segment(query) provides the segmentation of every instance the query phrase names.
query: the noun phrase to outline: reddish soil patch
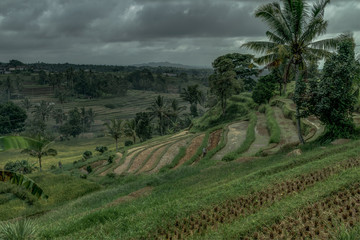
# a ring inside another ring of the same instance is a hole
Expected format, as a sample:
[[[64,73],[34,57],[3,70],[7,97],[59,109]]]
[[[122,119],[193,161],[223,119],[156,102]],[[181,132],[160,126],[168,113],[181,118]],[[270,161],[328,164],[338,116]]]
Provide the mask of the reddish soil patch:
[[[144,162],[154,150],[163,145],[157,145],[159,146],[154,146],[147,149],[143,151],[137,156],[135,158],[128,172],[133,173],[134,173],[142,166]]]
[[[149,195],[153,189],[153,187],[146,187],[131,193],[129,195],[123,196],[106,205],[106,207],[110,207],[118,205],[125,202],[131,201],[140,197],[143,197]]]
[[[155,167],[154,165],[157,161],[160,155],[161,155],[168,145],[164,145],[166,146],[159,147],[153,154],[148,161],[139,172],[140,173],[149,171]]]
[[[152,173],[157,172],[163,167],[166,165],[171,163],[171,162],[178,153],[181,147],[183,147],[188,144],[189,138],[187,138],[182,140],[181,140],[173,144],[162,157],[159,162],[157,166],[152,170],[149,172]]]
[[[196,152],[201,145],[204,137],[206,135],[202,134],[194,138],[191,143],[188,147],[186,151],[186,153],[184,157],[180,160],[178,164],[175,168],[175,169],[181,166],[182,165],[192,157]]]
[[[207,151],[211,151],[212,149],[216,148],[219,142],[220,142],[222,131],[222,129],[218,129],[220,130],[217,130],[211,133],[209,137],[209,142],[207,147]]]

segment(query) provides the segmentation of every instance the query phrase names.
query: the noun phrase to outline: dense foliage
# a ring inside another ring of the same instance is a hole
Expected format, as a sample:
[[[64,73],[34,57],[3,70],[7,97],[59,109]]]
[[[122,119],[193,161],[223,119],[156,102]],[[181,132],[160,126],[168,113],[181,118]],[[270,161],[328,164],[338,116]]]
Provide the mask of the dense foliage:
[[[24,130],[25,122],[26,118],[27,120],[27,115],[25,111],[20,107],[11,102],[6,102],[8,103],[0,104],[0,134],[8,134],[14,132],[20,132]]]

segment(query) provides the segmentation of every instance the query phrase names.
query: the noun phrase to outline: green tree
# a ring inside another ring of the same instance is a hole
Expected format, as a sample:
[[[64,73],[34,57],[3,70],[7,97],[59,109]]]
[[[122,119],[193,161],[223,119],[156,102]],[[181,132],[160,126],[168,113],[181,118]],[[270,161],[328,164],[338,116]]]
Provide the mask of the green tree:
[[[281,45],[289,55],[288,65],[293,66],[295,71],[295,76],[296,84],[294,96],[294,101],[296,105],[296,114],[298,134],[300,143],[304,143],[301,131],[301,125],[300,123],[302,103],[303,101],[302,97],[304,89],[300,71],[305,71],[308,61],[317,60],[329,56],[329,52],[325,50],[336,47],[337,41],[334,39],[327,39],[316,41],[313,40],[326,32],[327,24],[323,17],[326,6],[331,0],[325,0],[319,1],[310,6],[307,0],[281,0],[283,7],[277,2],[270,3],[260,6],[255,12],[255,16],[260,18],[267,23],[271,31],[267,31],[266,34],[270,41],[259,41],[246,43],[244,46],[257,52],[267,54],[270,62],[274,59],[272,55],[276,54],[277,49]]]
[[[55,108],[52,112],[52,116],[53,118],[56,122],[56,124],[59,124],[61,126],[64,122],[65,120],[66,122],[67,117],[63,110],[60,108],[56,109]]]
[[[54,107],[54,105],[50,103],[43,100],[40,103],[34,106],[35,109],[34,110],[32,113],[34,113],[36,118],[38,118],[43,121],[49,120],[48,119],[52,112]]]
[[[357,67],[355,59],[355,45],[354,40],[351,36],[343,35],[337,49],[337,54],[333,54],[325,63],[323,70],[323,74],[320,81],[315,81],[310,88],[311,97],[310,104],[310,112],[318,117],[325,126],[325,133],[324,137],[328,139],[343,138],[349,138],[354,134],[355,130],[352,114],[355,104],[357,100],[353,93],[353,85],[356,76],[353,74],[357,71]]]
[[[27,118],[26,112],[20,107],[11,102],[6,102],[8,103],[0,104],[0,134],[8,134],[14,132],[20,132],[24,130],[25,122]]]
[[[190,103],[190,104],[192,108],[193,109],[191,113],[193,117],[198,117],[197,104],[202,104],[204,101],[204,96],[203,92],[199,89],[199,85],[197,84],[194,85],[190,85],[186,87],[188,88],[183,88],[181,94],[180,92],[180,97],[184,100]]]
[[[123,120],[119,119],[120,120],[114,119],[113,118],[110,122],[110,124],[108,123],[103,124],[105,125],[108,131],[108,134],[113,138],[114,138],[116,145],[116,153],[118,150],[118,141],[123,134],[124,132]]]
[[[32,104],[30,100],[28,99],[30,98],[24,98],[21,102],[22,106],[24,107],[26,111],[29,111],[32,106]]]
[[[275,93],[275,89],[276,79],[274,75],[270,74],[265,76],[260,77],[252,93],[252,97],[254,101],[255,102],[259,104],[266,103],[268,103],[271,97],[273,97]]]
[[[60,127],[60,133],[64,135],[66,137],[70,136],[75,137],[79,135],[82,131],[81,113],[79,112],[78,108],[75,107],[75,108],[69,111],[68,114],[68,120],[61,126]]]
[[[21,152],[29,155],[32,157],[36,157],[38,159],[40,171],[42,170],[42,158],[46,156],[55,156],[57,155],[57,151],[54,149],[49,147],[50,142],[47,140],[43,138],[39,137],[39,139],[37,139],[37,141],[32,144]]]
[[[227,100],[230,96],[232,96],[235,90],[239,88],[238,82],[236,80],[236,73],[234,70],[234,66],[231,60],[227,58],[221,56],[215,60],[212,64],[214,68],[214,72],[209,78],[210,88],[210,92],[216,96],[220,102],[222,111],[222,115],[224,116],[226,112]]]
[[[142,142],[146,140],[151,138],[152,136],[151,118],[151,114],[146,112],[138,112],[140,113],[136,113],[135,119],[136,125],[137,123],[136,133],[140,140]]]
[[[169,121],[168,122],[169,116],[169,109],[167,104],[163,96],[158,95],[154,102],[152,104],[148,109],[149,110],[151,115],[154,117],[158,118],[158,127],[160,135],[164,135],[167,126]]]
[[[136,142],[137,132],[136,134],[137,128],[137,124],[135,119],[129,119],[131,120],[126,120],[124,126],[124,132],[126,136],[132,138],[133,140],[134,145]]]

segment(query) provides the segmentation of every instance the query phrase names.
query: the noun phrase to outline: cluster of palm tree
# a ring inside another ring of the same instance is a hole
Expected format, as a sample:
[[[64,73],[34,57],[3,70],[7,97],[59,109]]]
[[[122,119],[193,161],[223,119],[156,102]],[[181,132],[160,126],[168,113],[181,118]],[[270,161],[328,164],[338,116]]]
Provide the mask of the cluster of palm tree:
[[[324,0],[318,1],[311,6],[307,0],[281,0],[282,5],[278,2],[269,3],[261,6],[255,11],[255,16],[264,21],[268,25],[270,30],[265,33],[269,41],[255,41],[246,43],[243,46],[264,55],[258,59],[258,63],[266,65],[271,68],[277,68],[282,70],[283,82],[284,86],[283,90],[285,93],[290,74],[294,76],[296,84],[294,97],[293,99],[296,105],[296,113],[299,142],[304,143],[301,131],[300,119],[301,115],[300,111],[303,100],[303,85],[308,67],[313,62],[328,57],[330,54],[328,50],[336,49],[338,38],[318,40],[314,40],[326,32],[328,22],[324,20],[324,15],[325,7],[329,4],[330,0]]]
[[[130,137],[133,141],[133,143],[137,143],[136,142],[137,135],[136,132],[137,125],[134,119],[128,120],[117,119],[113,119],[109,121],[111,122],[103,124],[106,126],[109,135],[113,138],[114,138],[116,145],[116,151],[118,151],[118,144],[121,137]]]

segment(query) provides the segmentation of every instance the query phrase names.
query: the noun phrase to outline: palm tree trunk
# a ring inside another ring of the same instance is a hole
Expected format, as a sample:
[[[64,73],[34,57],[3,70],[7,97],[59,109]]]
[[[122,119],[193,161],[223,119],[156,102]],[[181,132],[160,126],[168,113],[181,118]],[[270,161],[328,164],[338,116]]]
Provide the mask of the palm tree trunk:
[[[117,138],[115,139],[116,143],[116,152],[118,152],[118,139]]]
[[[41,157],[42,156],[38,157],[40,170],[41,172],[42,170]]]
[[[300,112],[300,108],[298,104],[296,102],[296,123],[297,131],[299,139],[299,142],[302,144],[306,143],[305,142],[302,135],[301,124]],[[298,82],[301,81],[300,76],[299,70],[299,66],[297,65],[295,65],[296,83],[296,85],[300,83]],[[296,91],[296,86],[295,88],[295,94],[297,94]]]

